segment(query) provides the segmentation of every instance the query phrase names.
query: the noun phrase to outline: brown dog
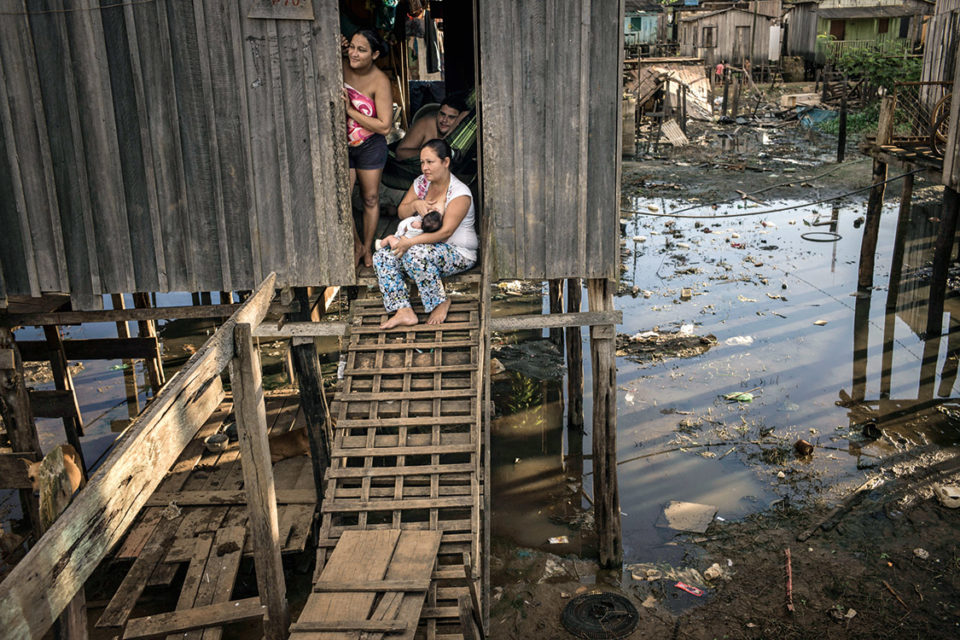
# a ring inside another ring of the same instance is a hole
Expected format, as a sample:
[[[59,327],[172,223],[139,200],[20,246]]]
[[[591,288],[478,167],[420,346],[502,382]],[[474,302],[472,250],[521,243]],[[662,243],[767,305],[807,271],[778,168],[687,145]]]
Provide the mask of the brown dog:
[[[71,495],[84,486],[85,482],[81,469],[82,463],[76,450],[69,444],[64,444],[59,445],[63,455],[65,472],[69,485],[71,491]],[[32,484],[32,488],[35,493],[39,493],[40,489],[39,480],[39,474],[42,461],[33,462],[25,458],[21,458],[27,469],[27,475]]]
[[[274,463],[287,458],[303,455],[309,455],[309,442],[306,430],[305,428],[298,428],[269,438],[269,444],[271,456],[271,462]]]

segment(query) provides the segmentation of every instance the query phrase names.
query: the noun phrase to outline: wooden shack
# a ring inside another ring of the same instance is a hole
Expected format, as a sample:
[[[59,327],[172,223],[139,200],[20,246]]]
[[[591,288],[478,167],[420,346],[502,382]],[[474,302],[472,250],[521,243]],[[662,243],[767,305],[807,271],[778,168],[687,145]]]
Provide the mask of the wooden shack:
[[[703,58],[707,66],[713,66],[722,61],[738,66],[743,66],[744,61],[749,59],[754,68],[758,69],[772,61],[778,61],[780,56],[780,4],[777,0],[761,2],[751,2],[745,6],[741,3],[709,11],[685,12],[680,16],[680,52],[682,56]]]
[[[245,619],[262,620],[266,638],[343,631],[386,633],[416,627],[425,596],[428,637],[470,638],[487,605],[489,543],[489,351],[491,330],[550,329],[568,332],[571,402],[583,396],[580,327],[590,326],[593,373],[592,457],[600,562],[615,567],[622,559],[616,474],[616,381],[613,295],[619,273],[619,153],[624,1],[475,0],[457,34],[473,34],[479,132],[479,178],[475,186],[482,242],[480,266],[460,281],[473,289],[442,324],[381,331],[381,301],[363,296],[351,305],[348,322],[317,322],[316,288],[373,282],[354,268],[341,81],[339,3],[333,0],[278,3],[271,0],[0,0],[0,238],[0,405],[8,431],[36,434],[13,328],[25,324],[55,328],[70,323],[161,319],[200,315],[229,318],[133,423],[121,445],[0,589],[0,615],[11,638],[41,637],[62,613],[75,623],[85,607],[74,599],[96,567],[135,524],[145,534],[127,579],[139,587],[115,593],[109,623],[125,637],[164,635]],[[275,490],[272,477],[259,358],[254,339],[290,339],[314,471],[294,477],[293,492],[314,481],[304,504],[321,510],[315,584],[303,617],[288,628]],[[153,492],[170,484],[172,466],[177,492],[197,462],[203,434],[222,429],[230,401],[236,406],[240,448],[231,453],[233,492],[191,496],[191,507],[232,504],[251,516],[206,532],[206,545],[177,521],[157,527]],[[224,527],[241,542],[230,560],[236,569],[245,540],[253,542],[259,597],[230,603],[232,576],[218,588],[221,603],[203,604],[182,591],[184,611],[127,620],[157,563],[188,565],[187,580],[198,579]],[[552,313],[490,320],[490,283],[499,278],[550,280]],[[182,307],[99,310],[107,293],[250,291],[242,305],[222,304],[193,312]],[[339,335],[349,355],[336,426],[325,421],[321,378],[313,337]],[[356,549],[392,550],[396,544],[398,563]],[[39,445],[25,438],[14,448],[40,458]],[[408,545],[418,548],[416,567],[403,564]],[[220,377],[229,368],[233,392],[227,399]],[[589,312],[580,312],[583,278],[589,297]],[[566,314],[558,301],[566,278]]]

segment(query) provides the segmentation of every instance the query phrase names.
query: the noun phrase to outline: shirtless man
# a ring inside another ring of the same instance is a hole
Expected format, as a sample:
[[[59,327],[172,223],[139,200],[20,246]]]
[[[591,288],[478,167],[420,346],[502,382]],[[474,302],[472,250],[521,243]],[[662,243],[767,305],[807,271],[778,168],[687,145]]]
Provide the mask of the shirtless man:
[[[445,98],[435,118],[421,118],[411,127],[397,147],[395,152],[397,159],[404,160],[419,156],[420,148],[426,141],[438,138],[444,139],[459,123],[468,112],[466,105],[460,98],[454,95]]]

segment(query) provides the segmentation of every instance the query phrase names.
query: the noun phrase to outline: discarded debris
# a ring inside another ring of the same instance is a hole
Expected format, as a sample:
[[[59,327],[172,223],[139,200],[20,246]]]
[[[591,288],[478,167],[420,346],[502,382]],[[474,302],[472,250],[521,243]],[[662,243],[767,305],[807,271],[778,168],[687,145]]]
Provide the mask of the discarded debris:
[[[704,595],[704,591],[702,589],[686,584],[682,582],[676,582],[675,587],[680,589],[690,594],[695,596],[700,597]]]
[[[692,293],[692,289],[688,288],[684,288],[681,290],[680,299],[682,301],[687,301],[691,299],[693,294]]]
[[[819,326],[824,326],[828,324],[829,323],[825,320],[817,320],[813,322],[814,325]]]
[[[913,551],[914,555],[918,558],[923,560],[927,560],[930,556],[929,552],[922,548],[917,547]]]
[[[753,393],[747,392],[735,392],[727,394],[723,396],[726,401],[734,402],[749,403],[753,401],[754,397]]]
[[[718,506],[676,501],[669,501],[655,525],[659,527],[694,533],[704,533],[712,522],[718,511]]]
[[[729,346],[749,346],[753,344],[754,340],[753,336],[734,336],[726,339],[723,343]]]
[[[793,613],[795,609],[793,601],[792,570],[791,550],[787,547],[785,551],[786,587],[786,607],[789,612]]]
[[[944,485],[934,484],[932,488],[940,504],[945,507],[953,509],[960,508],[960,485]]]
[[[565,535],[563,536],[551,537],[547,539],[550,544],[569,544],[569,537]]]
[[[641,363],[662,361],[674,357],[683,358],[697,356],[704,353],[717,343],[717,338],[713,335],[700,336],[692,335],[692,328],[690,334],[681,330],[674,333],[662,333],[658,331],[651,331],[639,332],[631,336],[624,334],[617,334],[617,356],[624,356]]]
[[[800,439],[795,442],[794,447],[796,454],[800,457],[806,457],[812,455],[814,450],[814,446],[810,443],[803,439]]]

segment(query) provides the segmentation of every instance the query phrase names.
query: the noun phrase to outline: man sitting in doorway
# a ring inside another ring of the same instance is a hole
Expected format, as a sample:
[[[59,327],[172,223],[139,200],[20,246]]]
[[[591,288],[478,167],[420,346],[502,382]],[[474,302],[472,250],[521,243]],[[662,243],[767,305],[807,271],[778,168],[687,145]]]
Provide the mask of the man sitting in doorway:
[[[419,156],[420,148],[426,141],[438,138],[443,139],[452,131],[469,110],[462,98],[455,94],[444,98],[435,118],[423,117],[413,124],[397,146],[395,152],[397,160],[404,160]]]

